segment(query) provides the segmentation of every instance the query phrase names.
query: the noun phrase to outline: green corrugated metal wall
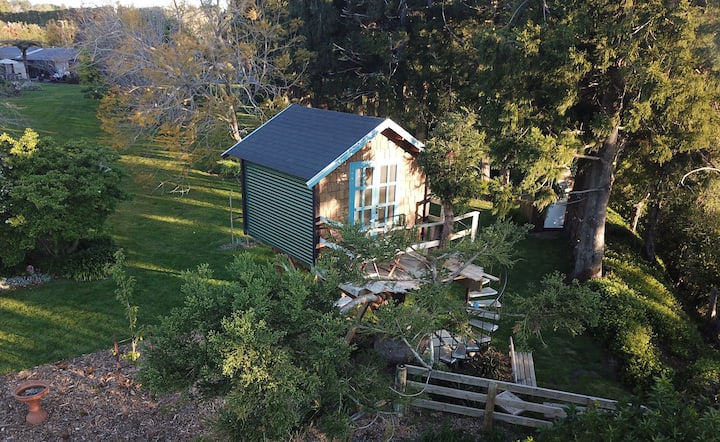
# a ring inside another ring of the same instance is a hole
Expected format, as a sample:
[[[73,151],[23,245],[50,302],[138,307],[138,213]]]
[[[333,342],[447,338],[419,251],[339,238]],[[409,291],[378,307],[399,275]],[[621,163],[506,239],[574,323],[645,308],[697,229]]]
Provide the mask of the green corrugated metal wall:
[[[245,163],[245,189],[246,231],[252,237],[285,253],[309,266],[313,264],[314,241],[313,230],[314,225],[313,192],[300,180],[253,163]]]

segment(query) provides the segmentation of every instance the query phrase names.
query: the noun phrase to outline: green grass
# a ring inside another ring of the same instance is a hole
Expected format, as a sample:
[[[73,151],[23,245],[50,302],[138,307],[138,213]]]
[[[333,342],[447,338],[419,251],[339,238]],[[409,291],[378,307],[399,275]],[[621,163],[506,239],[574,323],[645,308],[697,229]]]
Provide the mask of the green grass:
[[[137,279],[135,301],[139,306],[139,323],[152,324],[184,300],[180,290],[182,272],[208,262],[219,277],[225,276],[225,266],[235,251],[221,250],[220,246],[230,242],[228,199],[231,190],[239,199],[239,185],[196,170],[189,171],[181,184],[191,188],[184,196],[167,192],[177,184],[180,168],[170,153],[148,146],[143,146],[123,153],[122,161],[134,178],[127,180],[128,189],[133,195],[132,200],[122,203],[106,225],[117,243],[125,250],[127,273]],[[128,331],[124,313],[114,294],[115,284],[111,280],[88,283],[57,281],[39,287],[0,293],[0,374],[111,347],[113,333],[126,340]],[[543,336],[548,346],[534,342],[536,369],[540,385],[606,397],[620,397],[623,392],[616,382],[606,354],[588,336],[572,337],[559,333],[548,333]],[[15,101],[32,117],[32,127],[41,134],[57,137],[105,139],[95,115],[97,102],[84,98],[78,85],[43,85],[43,90],[28,92]],[[564,270],[569,256],[562,240],[531,236],[520,245],[522,259],[510,272],[508,290],[519,294],[528,293],[528,283],[537,283],[545,274],[557,269]],[[503,349],[507,344],[513,320],[504,316],[500,331],[495,334],[496,347]],[[483,226],[490,222],[490,209],[485,205],[474,204],[483,210]],[[267,248],[259,248],[257,253],[269,255]],[[239,234],[243,228],[236,223],[235,234]]]
[[[183,301],[180,273],[208,262],[220,277],[225,275],[225,267],[235,252],[219,247],[231,241],[229,203],[230,190],[239,198],[238,184],[200,171],[190,170],[182,181],[191,190],[183,195],[169,192],[171,184],[158,188],[160,182],[177,182],[180,170],[170,154],[144,146],[123,153],[122,162],[134,178],[127,180],[128,189],[133,195],[132,200],[123,202],[107,224],[107,228],[126,255],[126,272],[137,280],[134,298],[139,308],[138,316],[140,324],[152,324]],[[114,295],[115,286],[112,280],[84,283],[58,281],[28,289],[0,292],[0,374],[111,347],[114,333],[121,339],[127,339],[129,333],[123,310]],[[39,133],[59,139],[74,138],[103,139],[96,116],[97,102],[83,98],[80,86],[43,84],[43,90],[28,92],[16,100],[26,113],[33,116],[31,127]],[[242,226],[235,222],[235,235],[241,234]],[[257,253],[270,255],[268,249],[260,248]]]
[[[52,136],[58,140],[83,138],[94,139],[104,139],[104,134],[100,129],[100,123],[96,117],[97,101],[83,96],[82,91],[82,86],[61,84],[41,83],[41,90],[23,92],[21,96],[5,99],[10,103],[17,107],[24,119],[22,128],[14,128],[8,127],[0,128],[14,136],[21,135],[25,127],[32,128],[42,136]]]
[[[542,340],[531,339],[536,374],[539,386],[612,399],[627,398],[628,392],[619,382],[612,356],[589,335],[572,336],[564,332],[550,331],[543,331]],[[566,274],[570,271],[567,244],[557,231],[531,234],[520,244],[518,253],[521,258],[509,272],[507,292],[520,296],[529,296],[544,275],[557,270]],[[505,349],[508,345],[514,323],[518,319],[501,314],[501,328],[493,335],[496,348]],[[505,310],[511,307],[510,298],[505,298],[503,302]]]

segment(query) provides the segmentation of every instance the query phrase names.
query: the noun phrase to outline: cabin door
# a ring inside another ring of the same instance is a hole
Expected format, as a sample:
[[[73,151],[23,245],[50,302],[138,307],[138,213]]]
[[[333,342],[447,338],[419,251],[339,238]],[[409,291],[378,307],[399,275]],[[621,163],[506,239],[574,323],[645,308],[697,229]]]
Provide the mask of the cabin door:
[[[350,180],[349,223],[358,224],[372,228],[384,227],[398,220],[398,191],[397,187],[398,171],[398,163],[381,163],[365,161],[350,163]]]

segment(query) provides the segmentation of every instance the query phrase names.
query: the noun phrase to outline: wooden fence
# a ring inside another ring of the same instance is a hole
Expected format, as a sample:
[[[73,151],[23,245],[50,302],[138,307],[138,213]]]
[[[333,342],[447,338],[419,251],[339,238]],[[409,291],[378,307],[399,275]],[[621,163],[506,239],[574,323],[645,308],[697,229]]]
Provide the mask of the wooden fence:
[[[573,405],[581,409],[592,407],[608,410],[615,410],[617,402],[613,400],[554,390],[435,370],[409,365],[397,367],[397,387],[407,395],[413,395],[422,392],[424,397],[410,401],[411,406],[474,417],[483,418],[485,427],[491,428],[493,420],[524,426],[537,428],[551,425],[555,419],[567,416],[566,409]]]

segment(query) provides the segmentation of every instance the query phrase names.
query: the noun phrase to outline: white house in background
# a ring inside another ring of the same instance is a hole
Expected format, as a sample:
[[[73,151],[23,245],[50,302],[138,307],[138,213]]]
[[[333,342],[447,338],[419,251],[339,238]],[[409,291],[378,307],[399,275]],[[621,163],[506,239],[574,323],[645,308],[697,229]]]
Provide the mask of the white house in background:
[[[24,65],[20,62],[8,58],[0,59],[0,79],[9,80],[20,80],[28,78],[25,69]]]
[[[15,79],[23,79],[45,77],[49,77],[53,76],[59,78],[69,75],[73,72],[79,60],[78,51],[73,48],[52,48],[33,47],[29,48],[26,53],[27,61],[27,70],[30,72],[25,72],[25,67],[22,63],[22,55],[20,49],[14,46],[0,47],[0,59],[19,62],[19,66],[9,63],[3,63],[4,71],[0,69],[0,75],[10,69],[6,66],[13,66],[12,74],[20,73],[22,78],[12,78]]]

